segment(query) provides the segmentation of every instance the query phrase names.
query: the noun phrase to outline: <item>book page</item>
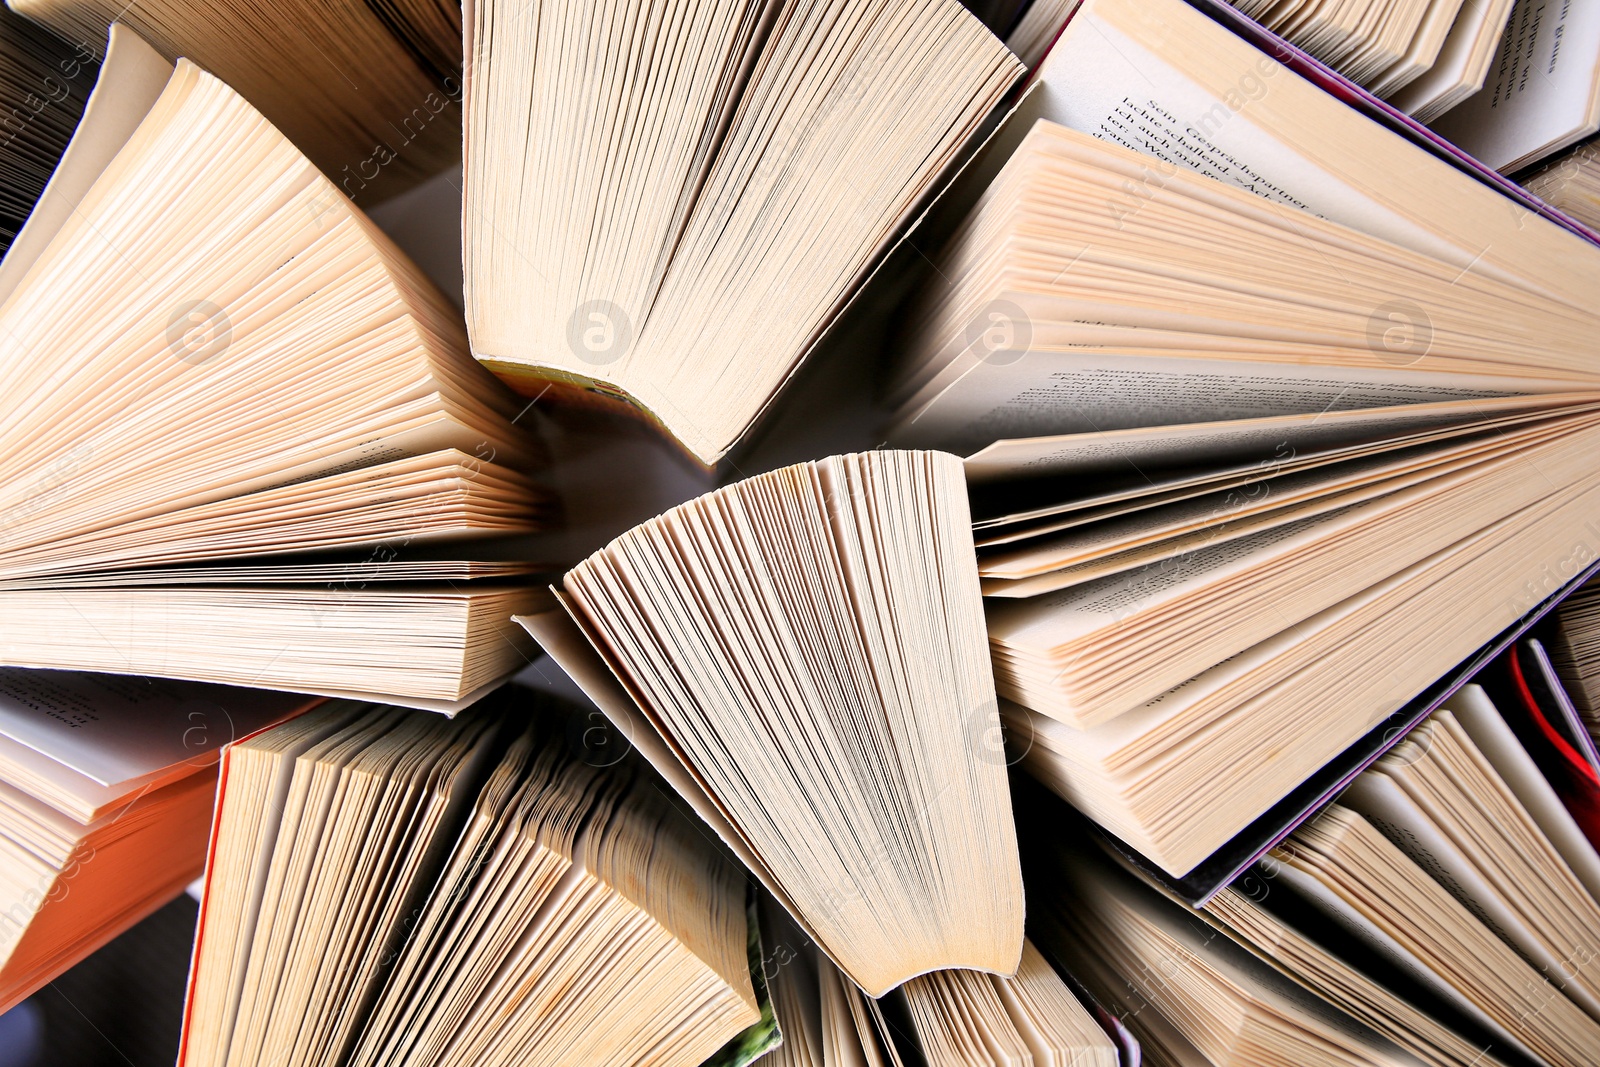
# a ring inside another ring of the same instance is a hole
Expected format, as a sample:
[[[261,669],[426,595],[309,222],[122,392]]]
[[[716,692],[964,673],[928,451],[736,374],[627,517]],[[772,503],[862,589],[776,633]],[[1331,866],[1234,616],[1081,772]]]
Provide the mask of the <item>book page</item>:
[[[1590,246],[1335,99],[1179,0],[1086,0],[1036,73],[1048,92],[1045,117],[1092,135],[1124,143],[1162,162],[1151,166],[1147,180],[1155,186],[1176,166],[1198,170],[1287,206],[1298,206],[1336,222],[1468,269],[1549,294],[1579,308],[1591,305],[1600,276],[1600,259]],[[1137,211],[1139,190],[1135,182],[1127,207]]]
[[[1595,132],[1597,64],[1600,60],[1600,1],[1581,0],[1523,0],[1513,9],[1483,89],[1433,122],[1433,129],[1484,163],[1501,171],[1520,169]]]
[[[1510,398],[1499,400],[1464,400],[1188,424],[1137,427],[1118,431],[999,440],[963,461],[969,484],[1018,477],[1088,476],[1111,469],[1124,470],[1130,462],[1142,469],[1204,464],[1211,466],[1250,461],[1273,465],[1292,461],[1304,453],[1332,446],[1387,439],[1432,428],[1469,423],[1547,406],[1549,399]]]
[[[190,759],[208,762],[221,747],[317,702],[303,695],[209,684],[69,671],[12,668],[0,670],[0,734],[101,785],[111,786],[148,776]]]
[[[40,198],[0,265],[0,304],[3,304],[117,153],[126,144],[164,90],[174,67],[128,27],[113,23],[101,72],[75,134]]]
[[[601,710],[632,747],[651,765],[762,883],[822,954],[827,955],[815,933],[736,825],[653,724],[566,610],[556,610],[512,618],[531,634],[548,655],[595,706]]]
[[[1481,86],[1488,49],[1480,47],[1482,35],[1501,32],[1512,7],[1512,0],[1474,0],[1463,5],[1433,65],[1397,92],[1387,98],[1390,104],[1412,116],[1426,122],[1448,108],[1452,100],[1471,93]]]
[[[891,430],[891,438],[899,447],[935,447],[967,454],[998,440],[1118,430],[1152,426],[1252,419],[1458,400],[1488,400],[1514,393],[1550,392],[1557,386],[1542,380],[1442,374],[1375,365],[1370,369],[1250,363],[1221,359],[1109,356],[1097,353],[1032,350],[1013,362],[970,359],[964,372]]]
[[[1413,433],[1376,442],[1311,450],[1286,459],[1278,455],[1212,469],[1201,466],[1168,470],[1132,467],[1116,478],[1105,472],[1096,477],[1092,486],[1072,485],[1075,495],[1062,500],[1061,478],[971,482],[975,531],[984,531],[976,545],[985,548],[1192,498],[1207,493],[1236,488],[1248,494],[1257,482],[1336,464],[1353,471],[1362,461],[1387,454],[1403,459],[1402,451],[1416,457],[1437,444],[1439,458],[1483,450],[1492,435],[1530,441],[1543,440],[1552,435],[1536,425],[1528,426],[1537,417],[1524,415],[1481,423]]]
[[[1116,916],[1115,925],[1123,929],[1143,927],[1157,936],[1142,939],[1153,948],[1166,943],[1194,960],[1221,988],[1292,1025],[1313,1031],[1326,1029],[1322,1038],[1348,1041],[1354,1054],[1364,1053],[1376,1062],[1405,1062],[1408,1056],[1387,1038],[1310,991],[1229,937],[1219,935],[1206,918],[1182,904],[1170,902],[1159,891],[1132,882],[1120,869],[1115,878],[1102,877],[1079,883],[1096,916]],[[1130,985],[1159,1005],[1167,998],[1150,994],[1167,980],[1162,968],[1186,966],[1134,956],[1144,974],[1129,975]]]
[[[1340,798],[1339,803],[1359,813],[1437,883],[1447,890],[1498,938],[1519,951],[1586,1011],[1596,1012],[1600,1006],[1582,985],[1561,981],[1574,962],[1558,958],[1510,906],[1457,844],[1444,834],[1425,811],[1398,783],[1381,770],[1370,770],[1362,774]]]
[[[1481,686],[1475,684],[1465,686],[1444,705],[1460,724],[1468,736],[1497,772],[1576,875],[1596,898],[1600,901],[1600,858],[1533,759],[1525,750]]]
[[[1139,568],[1034,597],[985,605],[992,642],[1049,642],[1055,645],[1116,632],[1132,617],[1156,606],[1175,603],[1203,588],[1237,576],[1272,559],[1288,557],[1340,529],[1352,527],[1367,517],[1360,504],[1261,530],[1225,542],[1204,544],[1179,556],[1147,564]]]
[[[1286,863],[1273,864],[1274,878],[1302,896],[1324,913],[1347,935],[1358,939],[1409,980],[1420,984],[1517,1052],[1541,1062],[1529,1048],[1446,981],[1435,971],[1314,876]]]

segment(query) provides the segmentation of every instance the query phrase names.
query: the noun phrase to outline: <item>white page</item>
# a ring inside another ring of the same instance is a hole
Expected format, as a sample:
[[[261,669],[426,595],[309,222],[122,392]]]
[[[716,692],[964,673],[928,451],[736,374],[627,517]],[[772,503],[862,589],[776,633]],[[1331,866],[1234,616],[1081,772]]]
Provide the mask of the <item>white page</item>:
[[[1513,394],[1549,392],[1572,385],[1531,378],[1439,374],[1373,364],[1372,369],[1178,357],[1119,356],[1092,352],[1031,350],[1015,361],[990,361],[965,352],[919,393],[906,418],[891,429],[890,438],[899,448],[935,447],[963,454],[1004,439],[1111,431],[1140,427],[1263,418],[1468,399],[1489,400]]]
[[[1127,471],[1129,462],[1143,468],[1198,463],[1217,468],[1228,462],[1256,460],[1273,466],[1294,461],[1306,452],[1368,440],[1387,440],[1403,434],[1468,423],[1546,406],[1547,401],[1513,398],[1501,400],[1458,401],[1330,411],[1169,426],[1144,426],[1115,431],[999,440],[963,461],[969,484],[1000,480],[1008,477],[1081,476],[1113,468]]]
[[[1043,116],[1102,139],[1130,141],[1137,151],[1235,184],[1281,203],[1295,203],[1336,222],[1488,276],[1521,284],[1581,308],[1591,306],[1600,268],[1592,247],[1330,96],[1179,0],[1086,0],[1036,74],[1046,92]],[[1137,26],[1141,38],[1161,38],[1163,51],[1189,50],[1191,63],[1203,56],[1211,73],[1181,70],[1117,26]],[[1571,250],[1572,259],[1555,262],[1537,247],[1546,242]],[[1131,138],[1117,131],[1139,125],[1149,133]],[[1162,166],[1151,166],[1150,182],[1160,183]],[[1139,189],[1130,189],[1130,206],[1137,207]]]
[[[1513,11],[1483,89],[1436,120],[1432,128],[1486,164],[1502,171],[1518,170],[1595,132],[1596,67],[1600,62],[1600,0],[1520,0]]]
[[[1578,878],[1596,899],[1600,901],[1600,858],[1560,799],[1504,720],[1484,690],[1479,685],[1467,685],[1444,705],[1456,718],[1478,749],[1495,769]]]
[[[112,787],[151,775],[189,760],[208,758],[221,747],[317,702],[301,695],[212,684],[69,671],[0,668],[0,734],[103,786]]]
[[[1275,879],[1306,898],[1347,933],[1364,943],[1398,971],[1431,991],[1477,1023],[1496,1038],[1537,1062],[1545,1062],[1420,959],[1313,876],[1284,862],[1274,866]]]
[[[1548,948],[1507,904],[1465,853],[1437,827],[1431,818],[1395,780],[1376,768],[1361,775],[1340,798],[1339,803],[1360,813],[1425,872],[1469,910],[1502,941],[1511,946],[1588,1013],[1600,1016],[1600,1001],[1584,987],[1562,983],[1561,976],[1569,972],[1573,961],[1563,961]]]

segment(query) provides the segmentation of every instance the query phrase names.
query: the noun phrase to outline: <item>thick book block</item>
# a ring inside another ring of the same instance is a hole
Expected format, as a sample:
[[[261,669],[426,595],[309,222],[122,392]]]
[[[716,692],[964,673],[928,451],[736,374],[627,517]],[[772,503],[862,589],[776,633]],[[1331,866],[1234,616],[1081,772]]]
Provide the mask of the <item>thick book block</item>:
[[[118,26],[82,122],[0,270],[0,351],[9,379],[0,419],[0,616],[0,663],[163,675],[336,694],[381,694],[447,709],[514,672],[528,643],[508,618],[537,604],[542,594],[514,580],[536,567],[524,561],[483,562],[484,540],[535,531],[551,523],[552,496],[529,477],[543,462],[538,444],[513,423],[524,406],[470,358],[459,314],[422,274],[298,149],[231,88],[186,60],[173,66]]]
[[[1534,606],[1523,594],[1583,544],[1599,485],[1591,459],[1599,429],[1593,300],[1600,268],[1596,248],[1371,122],[1178,0],[1085,0],[1037,70],[1035,83],[968,171],[982,195],[931,260],[891,387],[896,445],[967,450],[995,675],[1020,760],[1037,776],[1167,873],[1182,877],[1437,677]]]
[[[1023,905],[1014,831],[971,543],[969,516],[959,462],[947,454],[885,451],[830,458],[755,477],[689,502],[623,535],[566,575],[565,603],[647,721],[548,624],[529,627],[668,772],[669,779],[699,805],[827,953],[867,992],[876,996],[929,969],[962,967],[1011,975],[1021,952]]]
[[[458,5],[449,3],[332,3],[292,0],[274,4],[269,17],[234,0],[141,0],[133,5],[116,0],[8,0],[12,9],[62,35],[83,60],[102,55],[108,27],[117,22],[137,32],[170,59],[188,57],[234,86],[277,127],[285,132],[342,191],[369,207],[459,160],[461,122],[461,19]]]
[[[182,892],[204,867],[211,809],[216,792],[218,752],[224,745],[315,704],[315,699],[270,691],[75,672],[0,669],[0,1013],[7,1011]]]
[[[424,713],[334,701],[291,723],[231,747],[225,755],[179,1060],[180,1065],[528,1065],[606,1064],[694,1067],[743,1032],[757,1053],[769,1046],[770,1010],[758,1003],[750,967],[760,954],[743,877],[636,760],[601,769],[574,758],[560,717],[540,712],[520,732],[482,707],[453,721]]]
[[[468,12],[464,238],[467,319],[475,355],[523,393],[569,403],[624,403],[658,425],[708,466],[723,457],[747,432],[1021,73],[1019,62],[957,0],[703,0],[686,4],[630,0],[604,5],[478,0]]]

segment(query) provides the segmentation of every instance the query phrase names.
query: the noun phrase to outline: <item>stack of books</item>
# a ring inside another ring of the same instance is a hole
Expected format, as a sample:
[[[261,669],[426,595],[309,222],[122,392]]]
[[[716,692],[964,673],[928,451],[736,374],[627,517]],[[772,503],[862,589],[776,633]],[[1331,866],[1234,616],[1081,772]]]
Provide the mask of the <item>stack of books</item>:
[[[0,11],[0,240],[0,791],[0,1009],[16,1004],[190,885],[200,904],[177,1062],[188,1067],[599,1064],[803,1067],[1402,1064],[1579,1067],[1600,1043],[1600,593],[1583,584],[1600,560],[1600,240],[1583,222],[1588,137],[1600,129],[1600,10],[1583,4],[1171,0],[613,0],[598,4],[290,4],[266,20],[238,5],[16,0]]]

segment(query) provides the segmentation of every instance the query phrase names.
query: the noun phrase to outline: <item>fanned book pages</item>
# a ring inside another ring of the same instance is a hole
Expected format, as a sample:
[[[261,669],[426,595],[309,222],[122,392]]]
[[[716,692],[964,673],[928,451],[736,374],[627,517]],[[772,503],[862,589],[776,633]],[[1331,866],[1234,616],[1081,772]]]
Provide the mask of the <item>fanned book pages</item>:
[[[1169,871],[1182,875],[1319,767],[1525,611],[1524,584],[1561,560],[1589,517],[1599,488],[1590,460],[1600,428],[1590,341],[1600,322],[1588,312],[1180,170],[1163,171],[1130,206],[1121,199],[1150,165],[1134,151],[1040,120],[1028,132],[943,253],[907,350],[899,440],[971,448],[981,567],[997,682],[1033,773]],[[1392,669],[1363,673],[1356,665],[1383,653]],[[1268,737],[1277,758],[1258,759]]]
[[[1589,343],[1600,262],[1594,248],[1350,109],[1179,0],[1084,0],[1035,71],[1032,88],[969,171],[988,194],[930,268],[926,302],[911,313],[895,399],[902,407],[894,442],[969,451],[980,560],[1005,714],[1028,770],[1171,874],[1186,874],[1331,758],[1546,596],[1594,509],[1594,487],[1581,457],[1591,446],[1595,380]],[[1517,483],[1505,500],[1479,495],[1488,478]],[[1537,307],[1539,323],[1507,328]],[[1103,145],[1041,123],[1055,121]]]
[[[1361,815],[1484,922],[1508,945],[1552,979],[1569,999],[1593,1019],[1600,1020],[1600,983],[1591,968],[1576,961],[1600,958],[1600,905],[1538,822],[1451,712],[1439,711],[1366,772],[1340,797],[1340,803]]]
[[[1433,129],[1491,167],[1508,174],[1526,168],[1600,131],[1600,5],[1573,1],[1553,6],[1520,1],[1512,10],[1483,89],[1432,122]]]
[[[11,9],[48,27],[74,46],[79,57],[91,60],[102,55],[110,24],[125,23],[169,58],[187,57],[230,84],[294,142],[345,194],[369,206],[457,162],[461,147],[461,21],[459,5],[426,0],[363,3],[295,0],[273,4],[270,17],[227,0],[8,0]]]
[[[1535,604],[1518,599],[1527,575],[1560,560],[1596,506],[1593,487],[1555,495],[1431,555],[1199,673],[1123,715],[1080,729],[1051,714],[1003,704],[1007,722],[1029,746],[1021,759],[1034,775],[1173,874],[1187,872],[1322,765]],[[1522,470],[1524,478],[1541,478],[1537,465]],[[1389,666],[1382,672],[1369,669],[1380,658]]]
[[[1321,998],[1210,927],[1203,918],[1097,854],[1092,846],[1081,854],[1059,849],[1040,839],[1029,874],[1035,936],[1134,1032],[1152,1062],[1198,1067],[1411,1067],[1426,1062],[1372,1027]],[[1487,1056],[1465,1062],[1484,1067],[1497,1061]]]
[[[904,1002],[926,1067],[952,1067],[1016,1065],[1020,1067],[1113,1067],[1118,1062],[1115,1047],[1032,943],[1024,942],[1023,957],[1016,976],[1009,978],[957,970],[939,971],[910,980],[903,989]]]
[[[763,1067],[899,1067],[904,1063],[920,1063],[930,1067],[1117,1067],[1117,1048],[1035,947],[1026,941],[1017,974],[1011,978],[960,970],[937,971],[911,980],[883,1003],[870,1002],[826,959],[816,957],[813,947],[796,937],[768,937],[768,981],[783,1043],[763,1060]]]
[[[1567,804],[1545,762],[1536,757],[1523,734],[1516,729],[1480,685],[1466,685],[1445,706],[1502,783],[1515,797],[1517,802],[1594,900],[1600,901],[1600,854]]]
[[[0,309],[0,353],[9,373],[0,436],[0,662],[180,677],[317,692],[381,694],[447,709],[521,667],[526,642],[508,616],[537,604],[541,594],[517,582],[532,568],[486,542],[546,525],[551,497],[528,476],[541,462],[537,444],[513,423],[524,406],[471,360],[457,312],[344,196],[234,91],[185,60],[173,69],[121,27],[74,143],[7,261],[24,250],[60,182],[77,190]]]
[[[177,895],[203,869],[220,747],[316,703],[302,696],[197,683],[111,677],[78,672],[0,669],[0,1014],[8,1010]]]
[[[760,956],[742,875],[679,810],[657,779],[631,761],[602,769],[573,758],[558,718],[539,714],[521,731],[476,708],[458,719],[338,702],[226,751],[187,1005],[180,1065],[439,1065],[540,1064],[695,1065],[734,1042],[725,1064],[745,1064],[775,1040],[752,985],[751,963]]]
[[[1341,4],[1324,4],[1298,0],[1229,0],[1234,6],[1396,107],[1427,123],[1477,93],[1496,70],[1495,59],[1513,9],[1513,0],[1378,0]]]
[[[48,31],[13,13],[9,8],[0,8],[0,112],[8,116],[7,133],[0,145],[0,256],[8,250],[35,206],[77,127],[98,72],[96,64]]]
[[[1148,166],[1111,202],[1119,214],[1135,216],[1148,193],[1159,192],[1168,173],[1194,171],[1254,193],[1264,201],[1307,210],[1330,221],[1454,265],[1457,273],[1507,282],[1589,312],[1600,278],[1600,260],[1589,243],[1509,200],[1495,189],[1323,90],[1183,0],[1084,0],[1030,78],[1033,91],[1007,123],[1024,125],[990,143],[1010,146],[1040,117],[1139,151]],[[1378,315],[1377,332],[1403,342],[1414,320]]]
[[[1386,94],[1389,103],[1424,123],[1429,123],[1483,91],[1495,67],[1511,14],[1515,7],[1515,0],[1484,0],[1463,3],[1431,66],[1419,73],[1409,82]]]
[[[1561,155],[1521,182],[1527,190],[1592,230],[1600,230],[1600,142],[1590,141]]]
[[[1336,804],[1275,851],[1279,883],[1311,901],[1344,935],[1363,939],[1383,953],[1389,963],[1447,996],[1480,1019],[1511,1048],[1561,1067],[1589,1064],[1600,1037],[1600,1025],[1563,991],[1563,974],[1542,971],[1501,938],[1491,923],[1480,918],[1359,814]]]
[[[1039,119],[937,259],[939,274],[913,319],[895,394],[901,403],[896,439],[976,448],[1001,438],[1445,400],[1595,388],[1598,379],[1587,343],[1600,317],[1521,283],[1461,269],[1453,263],[1180,170],[1155,172],[1141,153]],[[1600,267],[1600,251],[1572,237],[1561,251],[1590,270]]]
[[[942,453],[876,451],[802,464],[748,479],[673,509],[623,535],[566,575],[562,593],[569,610],[616,679],[555,615],[526,620],[535,636],[714,826],[844,972],[874,997],[933,968],[963,967],[1008,975],[1016,969],[1022,938],[1023,901],[1004,761],[983,742],[999,730],[960,462]]]
[[[640,0],[527,6],[510,0],[482,0],[469,5],[464,243],[467,318],[474,354],[525,395],[590,399],[623,396],[703,462],[712,465],[740,440],[1018,76],[1022,67],[957,0],[700,0],[689,5]]]
[[[1390,1035],[1429,1064],[1527,1063],[1546,1033],[1528,1020],[1545,1012],[1532,1005],[1553,1002],[1552,1022],[1591,1034],[1588,1022],[1574,1022],[1573,1007],[1595,1020],[1591,967],[1600,859],[1481,687],[1468,686],[1361,777],[1341,800],[1352,810],[1331,817],[1338,824],[1366,819],[1360,835],[1375,830],[1417,864],[1414,869],[1377,844],[1383,864],[1345,865],[1350,880],[1333,889],[1356,903],[1354,911],[1280,858],[1263,865],[1209,902],[1204,910],[1223,932],[1301,983]],[[1398,892],[1379,875],[1385,865],[1412,882],[1424,871],[1433,884]],[[1417,906],[1416,893],[1437,894],[1440,888],[1462,906]],[[1475,926],[1454,929],[1466,915],[1501,943],[1483,942]],[[1308,828],[1299,835],[1309,844],[1325,838]],[[1522,989],[1530,963],[1540,977]],[[1371,906],[1377,896],[1397,902],[1388,908]],[[1505,978],[1485,978],[1500,962]],[[1542,1062],[1561,1062],[1541,1049]],[[1357,882],[1364,897],[1350,896]]]
[[[1557,610],[1555,631],[1551,636],[1551,658],[1561,681],[1562,687],[1581,715],[1586,732],[1600,745],[1600,585],[1591,580],[1561,603]]]
[[[1273,892],[1271,882],[1250,874],[1243,887],[1226,887],[1205,905],[1204,915],[1218,930],[1309,991],[1351,1015],[1431,1067],[1481,1067],[1526,1063],[1510,1043],[1482,1024],[1471,1012],[1386,964],[1381,955],[1331,925],[1307,903],[1288,892]]]

